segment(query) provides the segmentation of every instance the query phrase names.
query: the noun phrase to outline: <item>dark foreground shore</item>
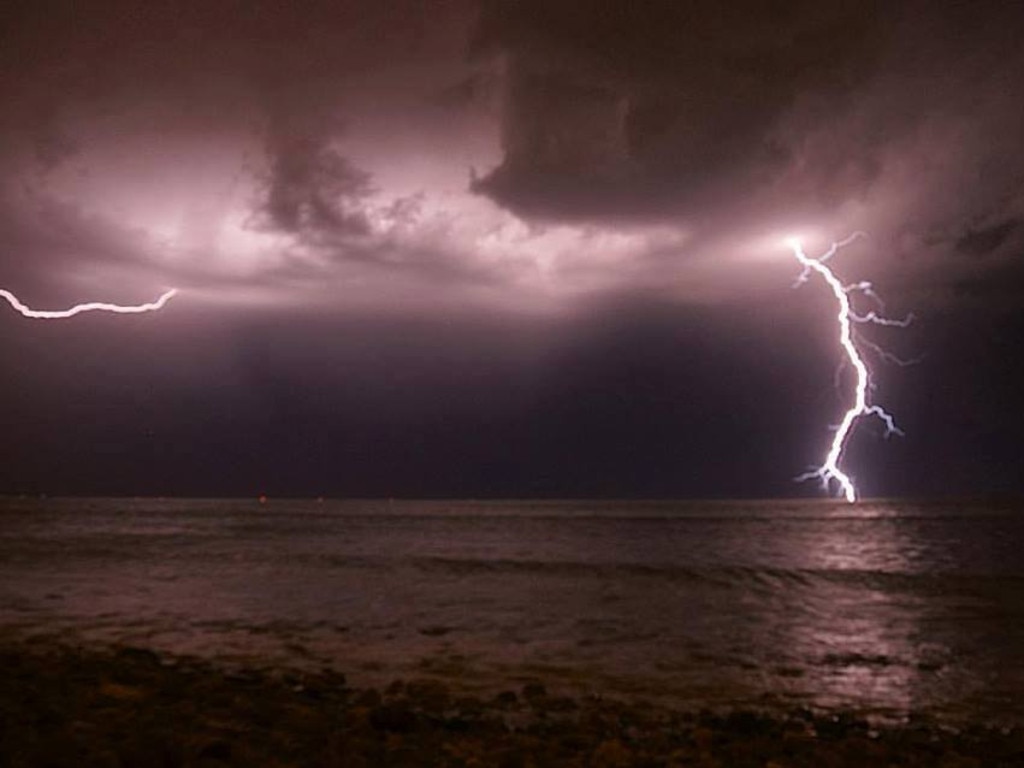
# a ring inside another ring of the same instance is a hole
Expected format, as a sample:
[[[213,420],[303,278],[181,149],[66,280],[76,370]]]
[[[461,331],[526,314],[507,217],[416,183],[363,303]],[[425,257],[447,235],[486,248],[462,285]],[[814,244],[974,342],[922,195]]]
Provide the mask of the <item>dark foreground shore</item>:
[[[923,721],[896,727],[871,726],[848,715],[801,712],[770,716],[744,711],[723,714],[678,712],[656,706],[591,698],[571,699],[548,694],[541,681],[485,700],[453,694],[437,681],[395,682],[383,691],[349,689],[342,674],[227,668],[198,659],[160,656],[141,648],[91,648],[37,640],[0,645],[0,766],[141,766],[163,768],[178,766],[484,766],[520,767],[565,766],[666,766],[741,767],[940,766],[944,768],[1024,766],[1024,732],[977,727],[954,730]]]

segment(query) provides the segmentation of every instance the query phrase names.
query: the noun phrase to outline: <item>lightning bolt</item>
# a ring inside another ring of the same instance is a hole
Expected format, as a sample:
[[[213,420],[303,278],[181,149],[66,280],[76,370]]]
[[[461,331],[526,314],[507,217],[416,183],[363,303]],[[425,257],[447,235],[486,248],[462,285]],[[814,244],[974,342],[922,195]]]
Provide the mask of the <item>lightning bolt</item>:
[[[838,305],[836,319],[839,329],[839,343],[856,375],[853,402],[847,410],[835,432],[828,452],[822,464],[797,478],[797,481],[819,478],[827,491],[834,480],[847,502],[854,503],[858,496],[852,479],[839,467],[847,440],[857,420],[863,416],[875,416],[884,423],[887,437],[894,433],[902,435],[892,416],[881,407],[869,402],[870,372],[857,344],[857,340],[887,359],[903,364],[904,362],[885,352],[872,343],[858,339],[853,330],[853,323],[869,323],[885,326],[907,327],[914,319],[910,314],[904,319],[890,319],[878,313],[885,310],[881,300],[875,293],[870,282],[864,281],[845,286],[826,263],[843,247],[865,234],[856,232],[845,239],[834,243],[824,254],[816,258],[807,256],[798,238],[786,240],[803,269],[794,286],[798,287],[809,280],[812,273],[821,277],[831,291]],[[850,297],[858,292],[875,303],[878,309],[859,314],[854,311]]]
[[[0,288],[0,296],[4,299],[18,312],[25,317],[36,319],[66,319],[85,312],[99,311],[123,314],[136,314],[160,310],[177,293],[177,289],[169,289],[153,302],[127,306],[101,302],[90,302],[79,304],[65,310],[38,310],[30,308],[8,290]]]

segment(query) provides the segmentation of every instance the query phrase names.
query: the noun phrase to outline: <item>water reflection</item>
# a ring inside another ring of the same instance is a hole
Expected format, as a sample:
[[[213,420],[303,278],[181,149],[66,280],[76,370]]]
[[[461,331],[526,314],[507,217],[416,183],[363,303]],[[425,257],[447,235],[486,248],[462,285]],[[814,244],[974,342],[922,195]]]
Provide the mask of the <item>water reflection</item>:
[[[350,673],[369,663],[394,676],[457,668],[463,679],[546,674],[601,690],[672,694],[682,706],[748,704],[781,697],[789,702],[895,711],[923,708],[1018,713],[1024,702],[1024,572],[1016,544],[1024,538],[1024,516],[977,508],[881,502],[855,505],[814,502],[675,503],[525,504],[396,503],[382,511],[378,503],[278,507],[234,502],[95,503],[86,511],[49,506],[40,515],[0,509],[0,624],[23,620],[103,627],[155,641],[164,636],[186,650],[217,650],[234,643],[258,653],[263,638],[317,653]]]
[[[802,678],[785,685],[825,704],[838,704],[894,713],[928,709],[954,716],[962,703],[978,693],[987,683],[983,675],[955,667],[956,646],[964,639],[948,609],[958,577],[951,569],[956,560],[957,541],[932,524],[936,518],[908,516],[897,504],[882,501],[862,504],[852,510],[838,506],[799,531],[794,530],[788,546],[799,548],[801,565],[811,576],[811,587],[800,592],[801,605],[794,611],[785,636],[787,659],[809,663]]]

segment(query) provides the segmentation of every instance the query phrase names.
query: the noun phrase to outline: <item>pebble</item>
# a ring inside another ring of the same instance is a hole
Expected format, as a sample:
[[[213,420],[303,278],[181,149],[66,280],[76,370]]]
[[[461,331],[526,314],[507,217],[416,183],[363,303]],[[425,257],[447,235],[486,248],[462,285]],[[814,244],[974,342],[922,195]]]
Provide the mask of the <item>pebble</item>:
[[[768,714],[751,710],[686,712],[601,698],[550,696],[542,681],[530,681],[518,692],[506,689],[486,701],[474,696],[456,696],[441,682],[430,678],[396,682],[381,691],[350,689],[341,673],[308,674],[285,670],[225,669],[193,659],[169,659],[144,648],[83,648],[37,642],[0,645],[0,766],[150,766],[184,768],[262,765],[427,766],[492,766],[514,768],[580,765],[601,768],[696,766],[755,766],[759,768],[834,768],[898,765],[908,768],[1020,768],[1024,763],[1024,733],[1019,729],[996,729],[980,725],[954,729],[916,715],[900,726],[870,725],[849,712]]]

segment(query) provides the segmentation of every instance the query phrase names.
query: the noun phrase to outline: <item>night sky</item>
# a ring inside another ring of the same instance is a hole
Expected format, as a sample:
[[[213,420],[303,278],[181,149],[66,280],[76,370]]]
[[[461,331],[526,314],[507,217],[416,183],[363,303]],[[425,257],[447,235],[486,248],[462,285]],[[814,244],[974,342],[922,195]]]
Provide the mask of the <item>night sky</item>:
[[[0,302],[1,493],[397,497],[776,497],[821,495],[820,486],[792,479],[822,458],[849,391],[848,369],[835,387],[839,352],[832,299],[820,282],[792,289],[800,270],[784,239],[797,234],[812,255],[857,229],[868,233],[829,262],[845,281],[872,280],[892,316],[917,315],[911,329],[867,329],[870,339],[917,363],[905,368],[875,358],[875,400],[893,412],[907,437],[885,440],[878,423],[865,422],[850,442],[846,465],[866,496],[1024,492],[1024,9],[1019,2],[584,2],[561,0],[258,2],[43,2],[0,10],[0,284],[35,308],[60,309],[88,299],[137,305],[174,286],[180,292],[161,312],[131,316],[90,314],[59,321],[28,320]]]

